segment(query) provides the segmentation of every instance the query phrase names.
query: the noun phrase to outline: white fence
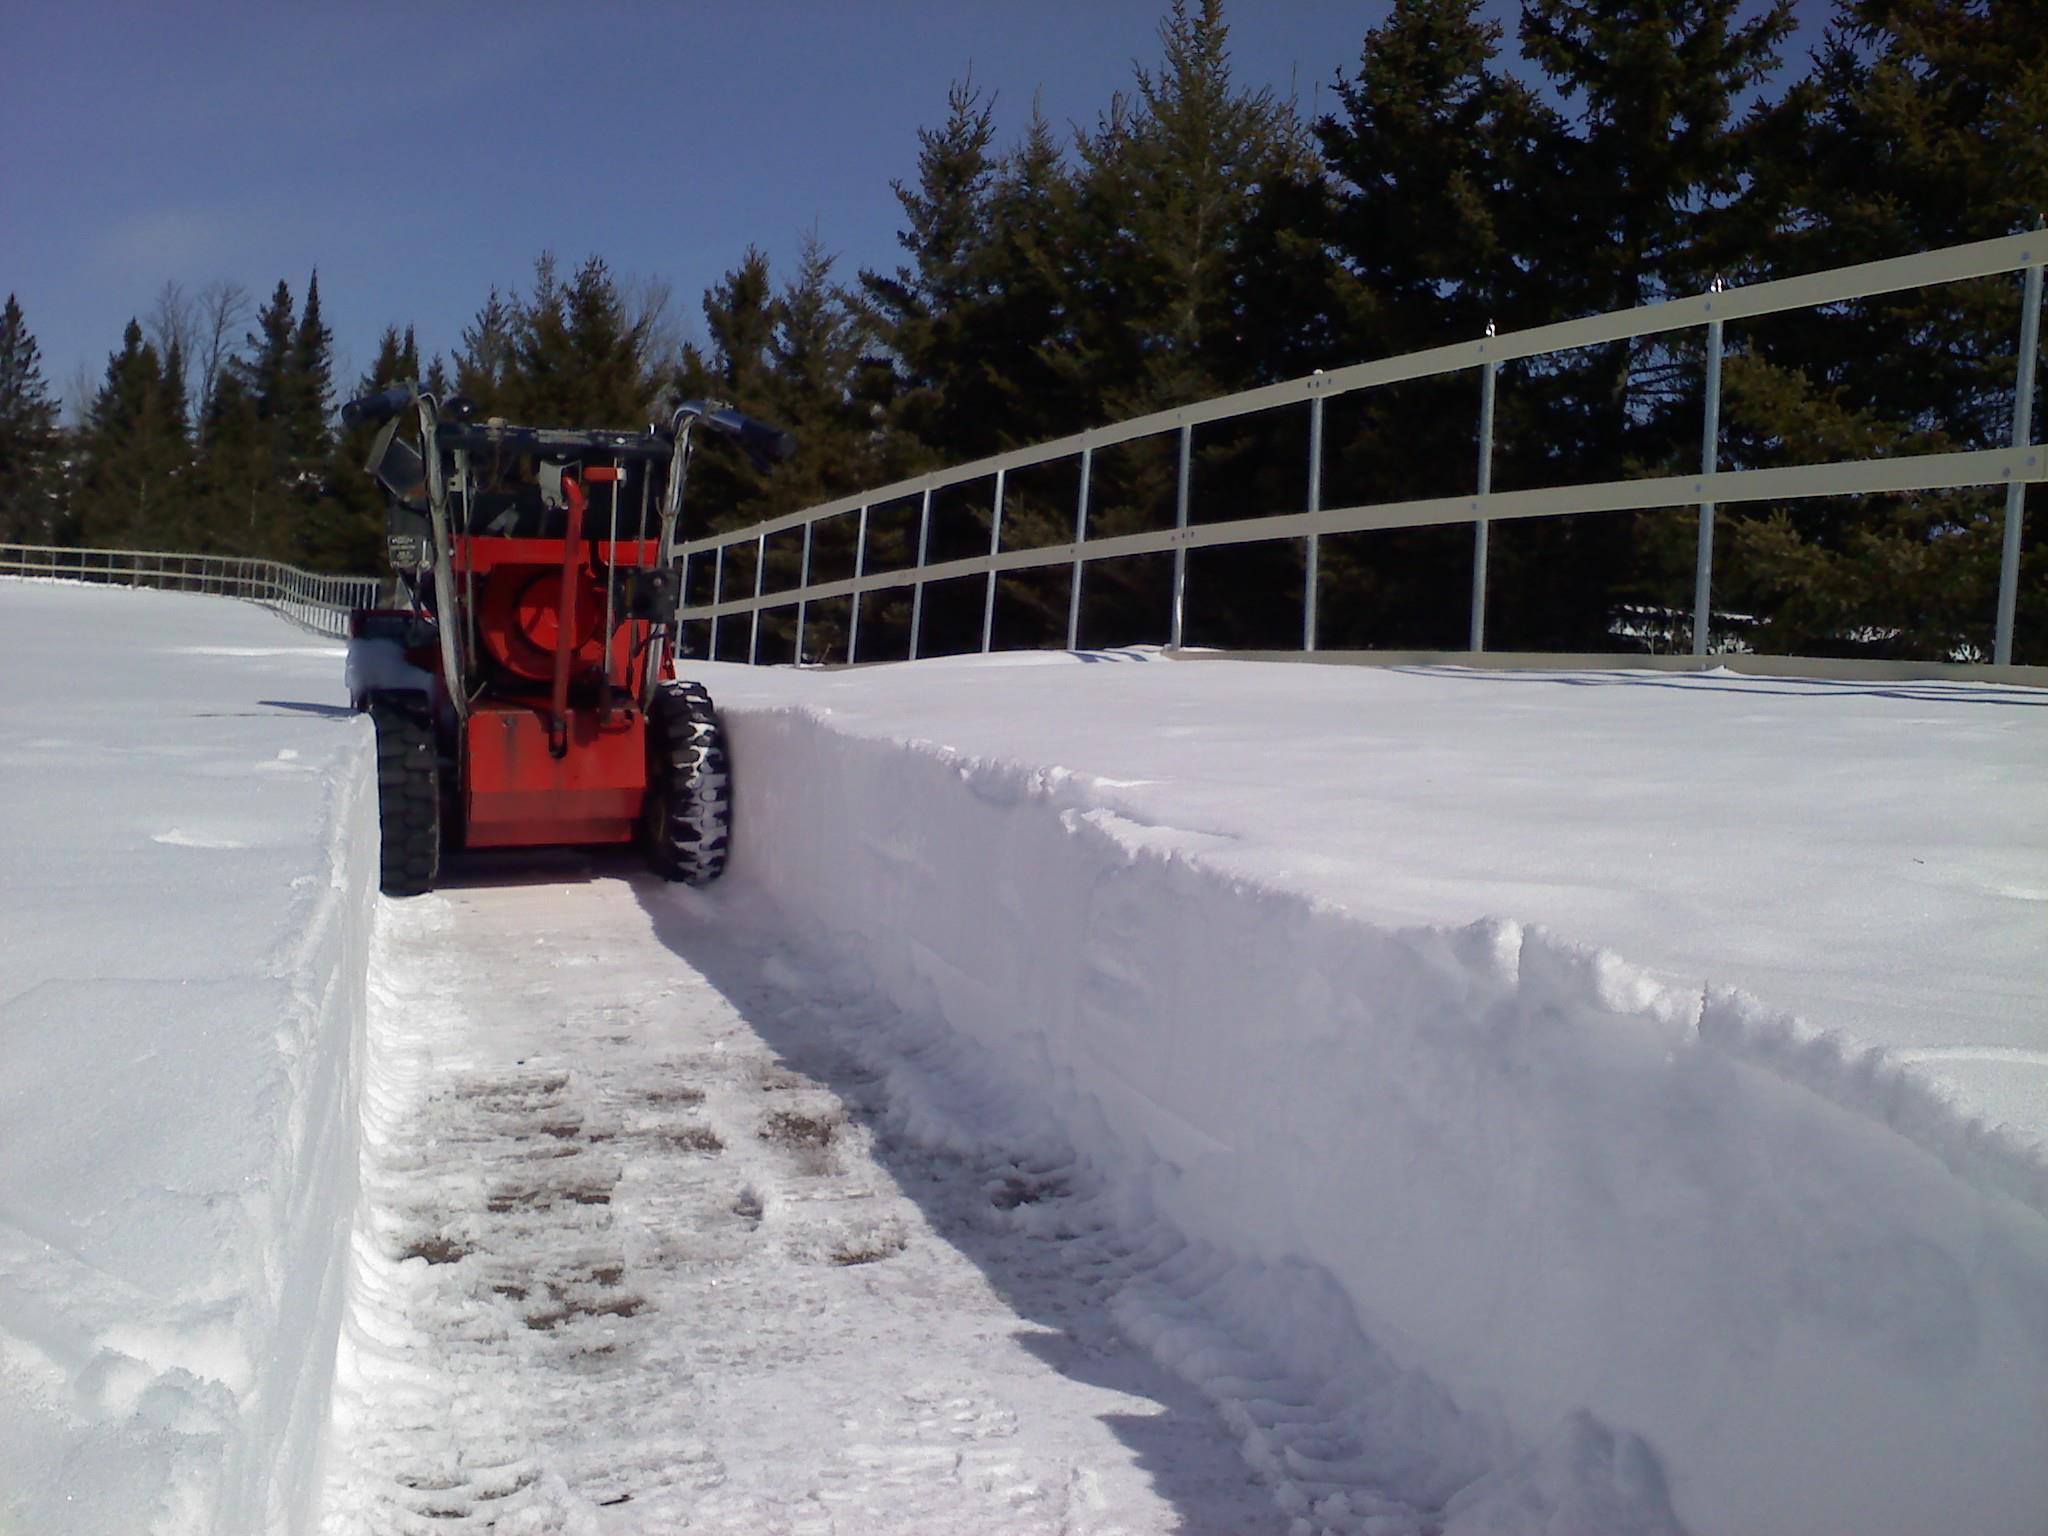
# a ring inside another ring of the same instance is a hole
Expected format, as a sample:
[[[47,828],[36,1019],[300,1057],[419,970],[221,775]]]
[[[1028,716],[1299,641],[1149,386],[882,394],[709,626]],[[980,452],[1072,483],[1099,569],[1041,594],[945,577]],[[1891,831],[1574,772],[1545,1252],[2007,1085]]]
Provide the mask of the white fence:
[[[748,660],[758,660],[761,612],[794,606],[800,657],[810,604],[850,598],[845,660],[858,660],[861,597],[878,591],[912,588],[909,655],[918,656],[925,588],[930,583],[980,575],[986,579],[981,648],[991,649],[998,577],[1031,569],[1071,566],[1067,646],[1077,648],[1083,572],[1091,562],[1165,552],[1174,557],[1168,644],[1183,641],[1187,554],[1192,549],[1296,539],[1305,544],[1302,649],[1316,649],[1319,539],[1341,533],[1470,523],[1474,527],[1470,650],[1485,650],[1488,527],[1498,521],[1699,506],[1692,640],[1697,656],[1708,648],[1715,508],[1722,504],[1990,486],[2006,487],[2003,557],[1994,626],[1996,664],[2011,662],[2024,488],[2048,478],[2048,458],[2032,444],[2031,422],[2047,230],[1629,309],[1342,368],[1153,414],[909,479],[679,546],[684,563],[712,559],[712,601],[683,607],[682,620],[708,623],[715,658],[720,619],[749,618]],[[2011,447],[1745,470],[1719,469],[1720,374],[1725,323],[1963,280],[2023,272],[2025,283]],[[1706,376],[1699,473],[1497,492],[1491,490],[1494,384],[1501,363],[1691,329],[1703,329]],[[1480,398],[1475,488],[1469,495],[1331,508],[1322,505],[1324,406],[1336,396],[1468,370],[1477,372]],[[1190,465],[1196,428],[1300,402],[1310,410],[1306,509],[1190,525]],[[1089,487],[1094,454],[1105,447],[1172,432],[1179,438],[1174,527],[1111,537],[1089,536]],[[1002,546],[1005,481],[1016,470],[1069,458],[1080,461],[1072,541],[1006,551]],[[945,487],[993,479],[988,553],[928,564],[934,493]],[[915,564],[882,572],[868,571],[870,513],[877,507],[914,498],[920,501]],[[812,552],[817,527],[838,518],[855,518],[853,577],[813,583]],[[769,539],[797,530],[804,540],[797,587],[764,591]],[[753,593],[726,596],[727,552],[752,544]]]
[[[326,575],[267,560],[209,554],[0,544],[0,574],[220,594],[244,599],[270,608],[310,631],[333,636],[345,635],[351,609],[376,605],[383,583],[380,578]]]

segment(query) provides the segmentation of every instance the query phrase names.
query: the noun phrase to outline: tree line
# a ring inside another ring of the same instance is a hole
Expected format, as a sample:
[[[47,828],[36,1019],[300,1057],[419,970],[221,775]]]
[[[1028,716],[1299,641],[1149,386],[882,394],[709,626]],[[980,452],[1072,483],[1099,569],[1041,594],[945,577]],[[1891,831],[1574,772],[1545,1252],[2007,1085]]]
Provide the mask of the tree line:
[[[643,425],[666,397],[716,396],[793,429],[803,451],[772,476],[710,453],[693,469],[692,504],[718,529],[1090,426],[1344,364],[1699,292],[2016,232],[2037,226],[2048,173],[2048,10],[2016,0],[1840,0],[1810,56],[1788,60],[1792,0],[1524,0],[1511,35],[1468,0],[1402,0],[1363,39],[1322,114],[1233,78],[1223,0],[1172,0],[1156,56],[1089,124],[1062,132],[1036,112],[1015,143],[998,142],[992,97],[970,79],[956,84],[899,182],[901,262],[845,276],[815,237],[785,274],[752,248],[704,293],[702,340],[674,345],[660,289],[629,289],[595,256],[569,274],[543,254],[525,291],[489,293],[448,358],[420,359],[410,328],[392,327],[352,392],[415,376],[516,420]],[[376,570],[382,518],[359,464],[366,444],[336,430],[333,353],[314,274],[297,300],[284,282],[259,309],[222,287],[130,323],[76,429],[63,432],[19,304],[0,317],[0,539],[240,551],[331,569]],[[2011,433],[2021,288],[1992,278],[1727,327],[1720,463],[1738,468],[2001,445]],[[2003,493],[1970,490],[1723,508],[1714,600],[1726,638],[1808,655],[1989,656]],[[1496,490],[1692,471],[1698,465],[1705,368],[1698,334],[1603,345],[1502,367],[1492,478]],[[1502,648],[1585,650],[1688,645],[1695,513],[1676,509],[1503,524],[1493,529],[1488,642]],[[1322,504],[1343,505],[1470,492],[1479,391],[1471,372],[1332,399],[1326,419]],[[1469,612],[1470,528],[1381,531],[1323,540],[1319,605],[1323,646],[1461,647]],[[1188,643],[1287,646],[1301,634],[1303,551],[1296,542],[1193,554]],[[1308,479],[1305,408],[1200,429],[1192,477],[1196,520],[1301,509]],[[1096,454],[1089,530],[1112,535],[1172,522],[1177,446],[1169,435]],[[1084,594],[1084,644],[1163,638],[1168,556],[1091,566]],[[1071,538],[1078,468],[1067,463],[1017,473],[1005,489],[1005,548]],[[1065,635],[1067,573],[1006,577],[997,622],[1007,643],[1054,643]],[[980,484],[939,497],[931,556],[986,550],[992,490]],[[2036,532],[2023,566],[2018,659],[2048,660],[2048,548]],[[980,591],[928,593],[926,651],[978,637]],[[863,654],[907,646],[908,595],[874,594],[862,612]],[[909,563],[915,507],[876,508],[867,569]],[[815,579],[852,573],[850,519],[812,549]],[[811,649],[829,652],[850,617],[844,604],[812,613]],[[767,588],[794,584],[798,546],[770,546]],[[754,581],[746,555],[726,571],[728,593]]]

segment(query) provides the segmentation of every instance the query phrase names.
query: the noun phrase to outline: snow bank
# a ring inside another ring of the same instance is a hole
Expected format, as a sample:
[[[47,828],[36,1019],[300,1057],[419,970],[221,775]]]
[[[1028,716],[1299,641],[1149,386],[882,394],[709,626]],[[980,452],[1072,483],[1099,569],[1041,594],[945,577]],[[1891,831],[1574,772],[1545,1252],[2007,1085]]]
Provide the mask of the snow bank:
[[[304,1529],[312,1514],[357,1168],[357,1054],[376,852],[373,752],[340,693],[341,652],[262,612],[217,597],[0,586],[0,645],[10,662],[0,689],[0,755],[9,789],[0,811],[0,1339],[0,1530],[45,1533],[237,1533]]]
[[[1004,1111],[978,1129],[935,1118],[928,1136],[997,1136],[1032,1123],[1071,1146],[1157,1261],[1127,1289],[1128,1328],[1217,1399],[1309,1529],[1375,1530],[1373,1514],[1326,1490],[1364,1483],[1441,1514],[1447,1531],[1823,1532],[2038,1531],[2048,1488],[2048,1230],[2038,1156],[1964,1118],[1877,1052],[1853,1052],[1736,993],[1681,991],[1614,957],[1509,921],[1396,927],[1230,867],[1231,837],[1139,820],[1108,806],[1099,780],[841,728],[825,710],[768,706],[726,689],[742,826],[733,869],[912,1018],[944,1024],[940,1074],[1002,1083]]]

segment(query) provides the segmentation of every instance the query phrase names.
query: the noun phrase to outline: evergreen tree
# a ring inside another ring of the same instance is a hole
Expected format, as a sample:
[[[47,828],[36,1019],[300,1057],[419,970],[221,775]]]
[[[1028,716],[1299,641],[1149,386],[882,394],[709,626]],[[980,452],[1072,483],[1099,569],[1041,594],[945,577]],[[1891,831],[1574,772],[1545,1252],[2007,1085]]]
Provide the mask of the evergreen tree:
[[[279,465],[273,449],[273,434],[236,358],[219,372],[201,430],[203,449],[197,469],[197,499],[203,511],[192,547],[203,552],[223,552],[282,559],[287,553],[286,518]]]
[[[706,294],[702,302],[711,348],[685,347],[673,389],[683,397],[720,401],[793,432],[800,448],[794,459],[764,474],[738,453],[713,447],[692,458],[685,512],[688,535],[737,526],[839,496],[886,478],[877,418],[882,405],[868,379],[868,358],[876,339],[871,312],[831,277],[835,260],[813,233],[803,241],[795,276],[776,289],[766,256],[754,248]],[[826,580],[831,572],[852,575],[852,526],[841,520],[820,529],[813,548],[813,578]],[[813,610],[806,640],[813,654],[829,654],[845,634],[846,606],[842,601],[833,612]],[[794,548],[770,550],[768,587],[795,585],[799,552]],[[793,653],[793,619],[771,614],[764,624],[771,650]],[[727,581],[751,583],[750,550],[728,564]],[[708,599],[710,574],[700,563],[692,598]]]
[[[1525,277],[1517,255],[1536,246],[1547,166],[1530,153],[1560,130],[1535,93],[1497,67],[1501,28],[1480,18],[1478,0],[1401,0],[1386,23],[1365,35],[1356,76],[1339,77],[1335,91],[1342,110],[1319,119],[1316,129],[1335,185],[1329,222],[1333,243],[1351,277],[1332,320],[1345,340],[1332,350],[1355,358],[1393,355],[1480,336],[1491,323],[1507,330],[1529,316],[1526,289],[1543,275]],[[1469,624],[1469,541],[1432,530],[1405,530],[1330,542],[1322,565],[1324,644],[1362,647],[1461,647]],[[1475,476],[1478,389],[1470,373],[1375,390],[1333,414],[1325,487],[1333,501],[1389,501],[1463,492]],[[1515,391],[1502,392],[1498,440],[1518,444],[1529,429]]]
[[[1520,30],[1524,54],[1542,71],[1566,109],[1540,125],[1519,197],[1540,199],[1540,215],[1519,221],[1528,233],[1516,254],[1530,275],[1509,318],[1519,326],[1626,308],[1701,290],[1737,259],[1735,206],[1751,145],[1751,126],[1737,117],[1742,101],[1771,81],[1791,19],[1790,0],[1775,0],[1744,21],[1741,0],[1525,0]],[[1569,483],[1676,470],[1696,462],[1703,376],[1696,337],[1650,338],[1549,357],[1506,372],[1503,391],[1513,404],[1495,484]],[[1651,513],[1556,520],[1511,532],[1499,544],[1490,625],[1494,642],[1534,649],[1610,650],[1626,603],[1679,608],[1690,594],[1693,516]]]
[[[288,411],[291,454],[296,462],[309,463],[324,455],[329,439],[328,421],[333,410],[332,333],[322,319],[316,270],[310,278],[292,346]]]
[[[495,413],[536,425],[644,427],[654,391],[650,352],[657,310],[632,315],[603,258],[589,257],[565,285],[552,251],[537,259],[532,292],[506,305],[495,292],[464,337],[464,351],[458,355],[458,386]]]
[[[858,280],[893,368],[890,416],[895,426],[922,447],[924,461],[977,456],[996,427],[996,419],[973,398],[982,366],[964,337],[983,292],[978,266],[992,239],[993,105],[968,79],[951,87],[944,126],[920,131],[916,184],[892,183],[906,222],[897,239],[912,261],[887,275],[864,270]]]
[[[294,303],[287,283],[280,279],[268,304],[258,310],[257,329],[244,337],[244,350],[230,361],[227,369],[236,379],[244,396],[253,403],[259,418],[269,423],[289,416],[298,343]]]
[[[1842,0],[1809,78],[1770,115],[1751,202],[1758,222],[1771,224],[1779,272],[1801,272],[2018,232],[2036,225],[2048,154],[2048,12],[1978,0]],[[2015,279],[1990,279],[1880,297],[1758,324],[1728,366],[1725,421],[1730,461],[1747,465],[1984,447],[2010,441],[2021,284]],[[1725,599],[1766,619],[1762,643],[1780,651],[1944,657],[1989,656],[2004,508],[2000,491],[1840,499],[1788,509],[1740,508],[1731,520]],[[2021,661],[2048,657],[2048,559],[2037,530],[2023,565],[2016,653]]]
[[[1211,397],[1279,377],[1302,359],[1301,336],[1317,330],[1331,269],[1318,241],[1275,240],[1275,225],[1262,211],[1271,199],[1313,187],[1321,172],[1309,134],[1290,101],[1238,87],[1232,80],[1221,0],[1175,0],[1160,28],[1162,59],[1157,70],[1138,69],[1134,97],[1116,97],[1094,131],[1080,136],[1066,268],[1072,336],[1066,364],[1091,397],[1088,416],[1111,419]],[[1252,423],[1198,434],[1192,502],[1197,518],[1300,505],[1298,491],[1278,498],[1256,466],[1304,459],[1305,437],[1298,424]],[[1177,454],[1171,435],[1132,443],[1096,460],[1091,488],[1091,530],[1108,535],[1166,526],[1174,516]],[[1171,560],[1160,556],[1089,572],[1083,637],[1093,644],[1158,639],[1165,632]],[[1204,643],[1232,643],[1271,625],[1284,604],[1299,615],[1299,550],[1276,546],[1195,558],[1190,567],[1228,566],[1239,600],[1228,609],[1204,608],[1228,622],[1200,637]],[[1309,313],[1291,313],[1274,299],[1306,296]]]
[[[710,342],[708,353],[690,344],[684,348],[679,386],[688,398],[722,398],[746,408],[766,409],[770,352],[775,325],[772,283],[767,256],[757,248],[749,247],[739,266],[727,272],[705,295],[702,304]]]
[[[58,404],[49,394],[42,372],[39,345],[28,329],[16,296],[10,292],[0,318],[0,542],[52,543],[62,528],[61,476],[56,463]]]
[[[183,383],[169,376],[154,347],[144,341],[139,321],[131,319],[124,334],[122,350],[110,356],[104,382],[91,406],[83,436],[79,487],[75,500],[81,542],[87,545],[181,550],[193,547],[191,456],[183,413]]]
[[[647,424],[653,394],[648,353],[654,314],[630,315],[617,284],[603,259],[593,256],[580,267],[569,285],[566,302],[574,397],[563,404],[567,423],[638,428]]]
[[[204,451],[198,477],[211,521],[200,534],[201,547],[287,560],[294,558],[305,502],[302,496],[304,387],[300,367],[300,329],[289,285],[281,279],[256,316],[256,329],[245,336],[243,348],[224,363],[201,435]]]
[[[454,391],[474,401],[484,416],[506,415],[509,382],[511,375],[516,304],[508,302],[494,285],[481,309],[461,334],[461,343],[455,354]]]
[[[1204,398],[1272,376],[1268,338],[1253,335],[1245,320],[1247,296],[1280,276],[1246,250],[1260,197],[1318,171],[1309,137],[1292,105],[1265,89],[1246,92],[1232,82],[1221,0],[1174,0],[1160,31],[1164,58],[1159,71],[1138,70],[1136,99],[1115,101],[1094,132],[1081,137],[1072,274],[1077,344],[1109,415],[1123,415]]]

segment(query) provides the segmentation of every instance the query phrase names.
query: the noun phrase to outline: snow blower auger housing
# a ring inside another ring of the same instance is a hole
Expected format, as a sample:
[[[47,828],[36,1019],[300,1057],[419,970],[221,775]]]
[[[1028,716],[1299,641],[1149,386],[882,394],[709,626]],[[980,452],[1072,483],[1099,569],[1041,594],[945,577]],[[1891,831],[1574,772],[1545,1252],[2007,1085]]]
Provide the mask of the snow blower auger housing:
[[[706,689],[676,676],[681,578],[674,555],[692,439],[700,428],[731,438],[762,468],[795,450],[789,434],[712,402],[686,402],[650,431],[559,430],[476,420],[468,402],[401,385],[347,404],[345,424],[383,423],[367,467],[387,491],[388,550],[402,606],[357,611],[351,616],[347,681],[352,704],[372,717],[377,745],[382,890],[391,895],[420,894],[435,883],[443,849],[641,843],[652,867],[666,878],[701,885],[723,872],[730,833],[730,767],[719,720]],[[400,429],[416,422],[417,447]]]

